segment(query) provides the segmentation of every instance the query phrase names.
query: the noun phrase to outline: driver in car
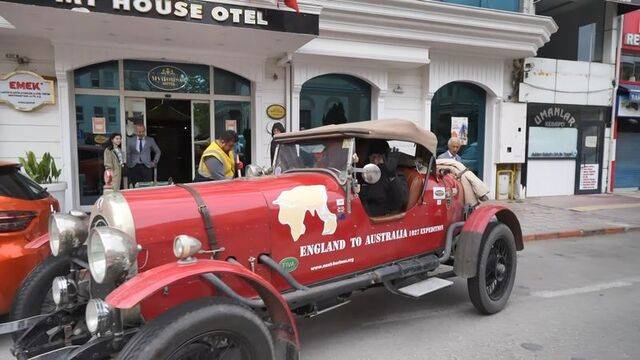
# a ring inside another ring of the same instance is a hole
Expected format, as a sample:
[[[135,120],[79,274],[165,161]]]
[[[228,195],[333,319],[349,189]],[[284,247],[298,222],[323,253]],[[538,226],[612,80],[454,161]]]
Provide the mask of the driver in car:
[[[394,214],[402,212],[408,200],[408,184],[403,173],[397,170],[400,153],[396,148],[390,150],[387,142],[383,140],[372,140],[370,143],[368,159],[370,163],[377,165],[381,171],[381,178],[377,183],[373,184],[366,183],[362,184],[360,195],[361,201],[369,216],[376,217]]]

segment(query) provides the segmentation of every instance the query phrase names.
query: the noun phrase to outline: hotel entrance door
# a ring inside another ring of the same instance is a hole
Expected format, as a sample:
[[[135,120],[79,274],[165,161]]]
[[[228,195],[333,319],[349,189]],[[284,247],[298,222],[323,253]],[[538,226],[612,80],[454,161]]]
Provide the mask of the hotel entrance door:
[[[157,176],[157,181],[167,181],[172,180],[176,183],[192,182],[192,166],[191,155],[192,141],[191,112],[189,100],[158,99],[146,99],[147,131],[148,135],[154,138],[162,152],[162,156],[158,165]]]
[[[126,130],[127,136],[134,136],[134,124],[141,123],[146,125],[148,135],[154,138],[162,153],[157,172],[157,180],[165,182],[171,180],[176,183],[187,183],[192,181],[203,151],[211,142],[211,124],[210,101],[175,99],[139,98],[125,98],[125,110],[127,121]]]

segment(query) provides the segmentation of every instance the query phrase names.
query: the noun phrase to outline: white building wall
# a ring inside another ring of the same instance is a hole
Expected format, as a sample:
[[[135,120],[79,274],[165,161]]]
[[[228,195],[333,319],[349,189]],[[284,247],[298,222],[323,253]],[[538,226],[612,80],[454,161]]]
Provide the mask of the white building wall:
[[[385,101],[384,118],[399,118],[413,121],[419,124],[423,123],[422,101],[424,89],[422,73],[422,68],[415,68],[411,69],[393,69],[388,71],[388,85],[389,89]],[[398,85],[401,90],[395,90]]]
[[[259,165],[264,166],[271,164],[270,153],[270,144],[272,137],[270,132],[275,120],[270,119],[266,113],[266,108],[273,104],[279,104],[285,107],[289,111],[285,103],[285,68],[276,65],[277,59],[268,59],[266,65],[261,89],[256,89],[256,104],[259,97],[262,107],[255,110],[256,112],[255,116],[256,122],[255,126],[252,130],[252,135],[256,140],[257,148],[255,152],[255,157],[252,162]],[[279,121],[286,126],[286,118]]]
[[[62,157],[61,130],[58,115],[58,105],[47,105],[31,112],[18,111],[5,104],[0,104],[0,160],[17,161],[19,157],[24,157],[26,151],[33,151],[39,159],[46,152],[50,152],[59,167],[65,167]],[[53,57],[53,48],[50,43],[33,39],[2,37],[0,41],[0,75],[5,75],[16,70],[32,71],[42,76],[55,77],[55,73]],[[30,64],[18,66],[17,62],[6,58],[5,54],[15,54],[30,58]]]

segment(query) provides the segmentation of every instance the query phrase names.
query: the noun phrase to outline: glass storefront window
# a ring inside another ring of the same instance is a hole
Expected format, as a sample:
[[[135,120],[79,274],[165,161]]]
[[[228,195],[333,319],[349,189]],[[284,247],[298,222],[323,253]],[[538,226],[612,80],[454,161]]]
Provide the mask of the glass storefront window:
[[[248,101],[244,102],[240,101],[215,101],[215,134],[218,135],[227,130],[233,130],[237,132],[238,136],[238,142],[236,146],[235,152],[240,156],[240,160],[247,164],[251,164],[251,128],[250,124],[251,114],[251,103]]]
[[[251,96],[251,88],[250,81],[242,77],[222,69],[216,68],[214,70],[214,93],[218,95],[226,95],[247,96]]]
[[[76,88],[97,89],[118,89],[119,85],[119,69],[117,60],[93,65],[78,69],[74,73],[74,82]]]
[[[302,88],[300,98],[300,130],[308,129],[325,125],[371,120],[371,85],[364,81],[353,76],[338,74],[331,74],[316,77],[305,82]]]
[[[190,64],[169,63],[145,61],[133,60],[124,60],[124,90],[160,92],[191,93],[198,94],[210,94],[210,89],[209,66]]]
[[[193,140],[194,162],[194,169],[197,169],[204,151],[211,143],[210,108],[209,102],[192,102],[193,122]]]
[[[640,81],[640,57],[635,56],[631,55],[621,55],[621,67],[620,80],[633,82]]]
[[[77,146],[79,177],[80,199],[81,205],[92,205],[103,192],[103,153],[111,133],[120,132],[120,110],[119,97],[115,96],[81,95],[75,95],[76,104]],[[95,118],[105,118],[106,128],[106,134],[99,134],[93,133],[93,123],[100,120]]]
[[[557,128],[535,127],[529,127],[529,132],[528,159],[542,158],[573,159],[577,156],[577,145],[578,129],[574,128]]]

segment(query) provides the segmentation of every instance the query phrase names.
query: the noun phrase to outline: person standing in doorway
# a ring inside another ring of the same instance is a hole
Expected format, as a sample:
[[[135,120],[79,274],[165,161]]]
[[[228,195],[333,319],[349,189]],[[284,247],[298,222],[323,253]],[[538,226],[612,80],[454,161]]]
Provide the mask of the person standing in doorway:
[[[462,160],[458,153],[460,149],[461,145],[461,141],[457,137],[453,137],[448,140],[447,146],[448,144],[448,151],[447,151],[443,153],[438,156],[438,159],[453,159],[459,162],[463,161]]]
[[[275,152],[277,145],[274,139],[275,135],[283,133],[285,133],[285,128],[283,124],[279,122],[275,122],[272,127],[271,132],[272,136],[272,140],[270,145],[270,149],[271,161],[273,163]]]
[[[236,156],[233,150],[238,140],[238,136],[236,132],[232,130],[226,130],[215,141],[210,144],[204,152],[200,160],[198,171],[193,182],[214,181],[229,179],[233,179],[237,170],[244,168],[241,161],[236,162]]]
[[[161,151],[153,138],[146,135],[146,127],[142,124],[135,124],[135,135],[127,140],[127,163],[129,170],[128,175],[129,183],[134,186],[138,182],[146,182],[153,181],[153,169],[157,167],[161,155]],[[152,159],[152,151],[154,155]]]
[[[121,187],[123,172],[125,164],[124,161],[124,155],[121,150],[122,136],[120,133],[113,133],[110,137],[106,148],[104,152],[104,162],[105,172],[111,176],[105,176],[105,179],[110,178],[111,179],[110,188],[115,191],[119,191]]]

